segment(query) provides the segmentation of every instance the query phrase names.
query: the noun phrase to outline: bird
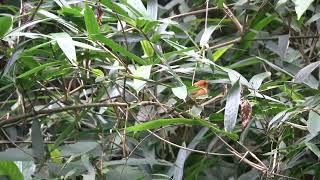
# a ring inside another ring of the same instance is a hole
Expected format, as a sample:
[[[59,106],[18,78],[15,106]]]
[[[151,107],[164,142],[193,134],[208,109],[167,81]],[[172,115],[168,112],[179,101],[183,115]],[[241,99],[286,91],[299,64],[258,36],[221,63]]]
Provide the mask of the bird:
[[[208,93],[208,80],[200,80],[196,82],[196,84],[195,82],[193,86],[198,87],[196,88],[201,88],[199,89],[191,95],[194,97],[202,96],[203,95],[207,95]]]

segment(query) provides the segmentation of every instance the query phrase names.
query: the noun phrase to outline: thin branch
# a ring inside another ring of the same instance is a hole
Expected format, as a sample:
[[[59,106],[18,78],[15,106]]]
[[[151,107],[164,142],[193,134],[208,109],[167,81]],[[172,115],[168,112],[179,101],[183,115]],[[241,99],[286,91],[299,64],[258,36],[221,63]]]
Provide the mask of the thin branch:
[[[223,9],[225,13],[233,22],[237,28],[240,34],[242,35],[243,33],[243,27],[242,25],[237,18],[225,3],[223,3]]]
[[[125,103],[115,102],[111,103],[109,102],[105,102],[103,103],[96,103],[84,104],[68,106],[63,107],[59,108],[43,110],[36,111],[29,113],[24,114],[11,117],[5,119],[5,118],[0,119],[0,127],[4,127],[5,125],[12,124],[19,122],[21,120],[33,117],[40,115],[48,115],[62,112],[66,111],[83,109],[90,108],[101,107],[120,106],[126,107],[129,104]],[[130,103],[129,105],[159,105],[158,103],[149,101],[143,101],[138,103],[134,102]]]

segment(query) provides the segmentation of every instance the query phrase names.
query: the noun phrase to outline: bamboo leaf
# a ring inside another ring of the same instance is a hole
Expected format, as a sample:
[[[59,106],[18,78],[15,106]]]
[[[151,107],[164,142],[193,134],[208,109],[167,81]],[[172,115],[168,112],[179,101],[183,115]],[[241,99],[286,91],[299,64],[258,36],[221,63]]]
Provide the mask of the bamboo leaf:
[[[13,21],[12,17],[6,16],[2,17],[0,17],[0,39],[5,36],[8,31],[12,28]]]
[[[144,60],[136,55],[128,51],[117,43],[110,39],[105,37],[105,36],[98,34],[100,35],[93,35],[93,39],[99,41],[108,46],[114,51],[118,52],[123,56],[130,58],[135,61],[139,64],[141,65],[145,65],[146,64]]]
[[[86,5],[84,13],[84,17],[85,21],[86,29],[90,37],[94,34],[98,34],[99,32],[99,26],[95,16],[91,8],[87,5]]]
[[[217,126],[208,121],[200,119],[195,119],[177,118],[174,118],[170,119],[162,119],[154,120],[126,128],[126,131],[129,132],[136,132],[140,131],[156,129],[162,127],[162,126],[175,125],[185,124],[186,125],[199,125],[204,126],[209,128],[214,132],[222,134],[227,136],[234,140],[238,139],[238,137],[236,134],[219,129]]]
[[[224,122],[224,127],[226,130],[227,131],[232,131],[234,128],[237,120],[238,110],[239,108],[241,91],[239,79],[232,87],[229,92],[227,96],[226,107],[225,105]]]

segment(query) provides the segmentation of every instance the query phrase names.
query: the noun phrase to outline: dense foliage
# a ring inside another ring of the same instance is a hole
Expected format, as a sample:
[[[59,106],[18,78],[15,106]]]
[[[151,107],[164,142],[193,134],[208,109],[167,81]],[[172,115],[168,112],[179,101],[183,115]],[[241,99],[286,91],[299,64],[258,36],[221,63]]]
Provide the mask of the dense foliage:
[[[207,0],[122,0],[118,1],[108,0],[87,1],[83,0],[40,0],[20,1],[0,0],[0,144],[0,175],[15,179],[66,179],[82,178],[87,179],[225,179],[316,179],[320,177],[320,165],[318,159],[320,155],[318,134],[320,130],[319,61],[320,4],[318,0]]]

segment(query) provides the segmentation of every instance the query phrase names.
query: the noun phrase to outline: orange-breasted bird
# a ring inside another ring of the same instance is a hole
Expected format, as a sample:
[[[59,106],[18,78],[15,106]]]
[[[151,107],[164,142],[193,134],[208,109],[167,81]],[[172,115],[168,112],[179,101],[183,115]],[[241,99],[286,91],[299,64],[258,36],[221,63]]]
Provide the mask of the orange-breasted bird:
[[[208,80],[200,80],[195,83],[194,84],[195,87],[199,87],[200,89],[196,91],[196,92],[191,95],[194,97],[200,96],[202,95],[206,95],[208,92]]]

